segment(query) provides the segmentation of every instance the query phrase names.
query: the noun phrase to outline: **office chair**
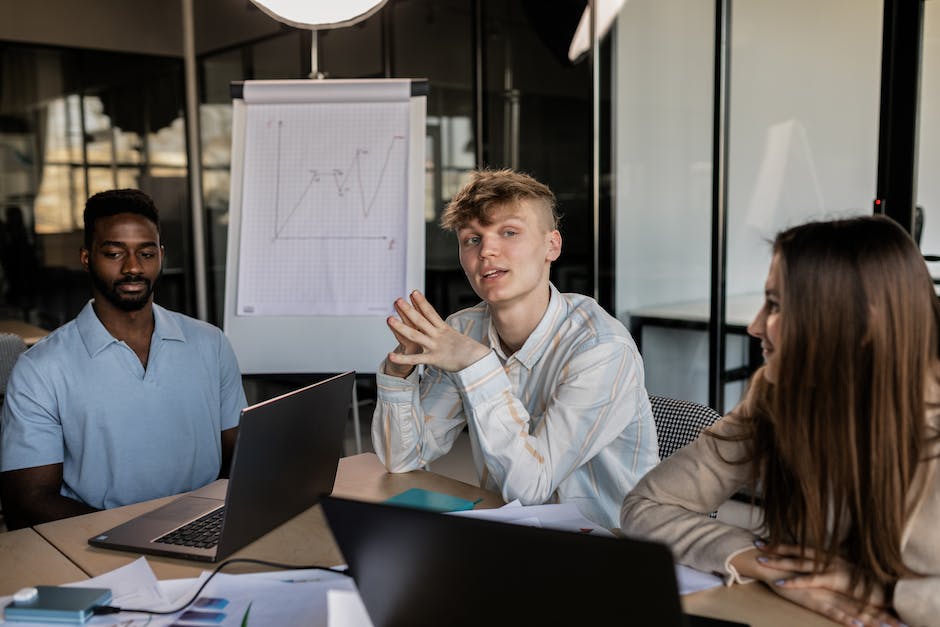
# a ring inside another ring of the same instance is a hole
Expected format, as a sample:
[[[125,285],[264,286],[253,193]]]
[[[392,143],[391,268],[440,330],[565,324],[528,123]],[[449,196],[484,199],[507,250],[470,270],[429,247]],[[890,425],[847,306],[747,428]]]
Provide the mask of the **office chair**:
[[[690,401],[675,399],[661,396],[649,395],[654,421],[656,427],[660,458],[665,459],[684,446],[696,439],[701,431],[715,422],[721,415],[713,409],[704,405]]]
[[[721,414],[709,407],[695,402],[653,395],[649,396],[656,429],[660,456],[662,461],[681,448],[695,440],[703,429],[707,428],[720,418]],[[727,511],[734,520],[730,523],[745,527],[752,526],[741,521],[751,522],[751,511],[742,503],[737,503],[733,501],[750,501],[748,496],[735,494],[723,507],[722,511]],[[717,510],[708,514],[709,518],[724,518]]]

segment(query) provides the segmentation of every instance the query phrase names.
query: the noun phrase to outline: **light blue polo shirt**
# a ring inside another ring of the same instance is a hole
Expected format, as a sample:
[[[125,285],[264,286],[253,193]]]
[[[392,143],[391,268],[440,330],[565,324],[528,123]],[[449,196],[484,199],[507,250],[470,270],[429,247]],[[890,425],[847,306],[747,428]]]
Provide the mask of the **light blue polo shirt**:
[[[63,462],[62,494],[97,508],[110,508],[196,489],[218,478],[221,460],[220,431],[236,426],[246,401],[236,357],[226,337],[217,327],[153,305],[155,324],[146,371],[131,347],[110,335],[95,315],[90,300],[75,319],[56,330],[21,355],[11,375],[0,420],[0,470],[5,471]]]

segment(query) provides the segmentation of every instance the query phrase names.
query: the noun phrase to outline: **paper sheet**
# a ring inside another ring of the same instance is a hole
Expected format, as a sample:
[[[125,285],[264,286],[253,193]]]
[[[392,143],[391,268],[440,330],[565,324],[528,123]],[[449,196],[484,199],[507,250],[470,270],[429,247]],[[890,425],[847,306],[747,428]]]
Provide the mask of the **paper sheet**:
[[[125,613],[93,617],[86,625],[108,625],[124,627],[150,626],[155,627],[210,625],[221,627],[238,627],[242,625],[308,625],[312,627],[372,627],[353,580],[341,574],[317,570],[294,570],[232,575],[219,573],[206,586],[195,605],[181,612],[166,616]],[[210,573],[204,572],[199,578],[159,581],[143,556],[132,563],[98,577],[68,585],[80,587],[106,587],[112,590],[112,606],[158,610],[172,609],[189,600]],[[27,623],[33,627],[54,627],[62,623]],[[12,597],[2,597],[0,603],[5,606]],[[0,622],[11,626],[27,624]]]
[[[610,530],[600,526],[584,517],[576,506],[570,503],[523,506],[516,500],[500,508],[451,512],[448,515],[469,517],[573,532],[588,533],[601,536],[614,537]]]

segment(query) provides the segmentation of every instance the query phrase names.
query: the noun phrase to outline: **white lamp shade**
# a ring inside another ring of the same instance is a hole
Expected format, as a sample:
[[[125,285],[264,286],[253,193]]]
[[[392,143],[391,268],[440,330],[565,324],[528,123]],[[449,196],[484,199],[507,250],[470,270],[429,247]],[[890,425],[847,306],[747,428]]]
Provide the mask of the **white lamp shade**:
[[[352,25],[371,16],[385,4],[387,0],[250,0],[259,8],[273,18],[281,22],[295,27],[319,30]]]

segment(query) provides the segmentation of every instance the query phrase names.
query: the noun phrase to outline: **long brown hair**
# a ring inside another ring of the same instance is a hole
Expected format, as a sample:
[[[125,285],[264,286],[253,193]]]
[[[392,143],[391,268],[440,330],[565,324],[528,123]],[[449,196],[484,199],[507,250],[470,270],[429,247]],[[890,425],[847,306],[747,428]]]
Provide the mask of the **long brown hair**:
[[[867,597],[875,585],[885,585],[910,572],[902,561],[901,539],[908,516],[917,464],[928,454],[928,443],[936,435],[927,431],[925,389],[936,373],[940,311],[930,275],[916,244],[894,221],[880,216],[803,224],[780,233],[774,243],[782,287],[776,382],[766,382],[761,369],[752,379],[746,401],[738,411],[746,420],[754,464],[754,488],[760,485],[767,533],[772,543],[792,543],[816,549],[818,569],[829,564],[838,554],[853,564],[852,586],[862,583]]]

